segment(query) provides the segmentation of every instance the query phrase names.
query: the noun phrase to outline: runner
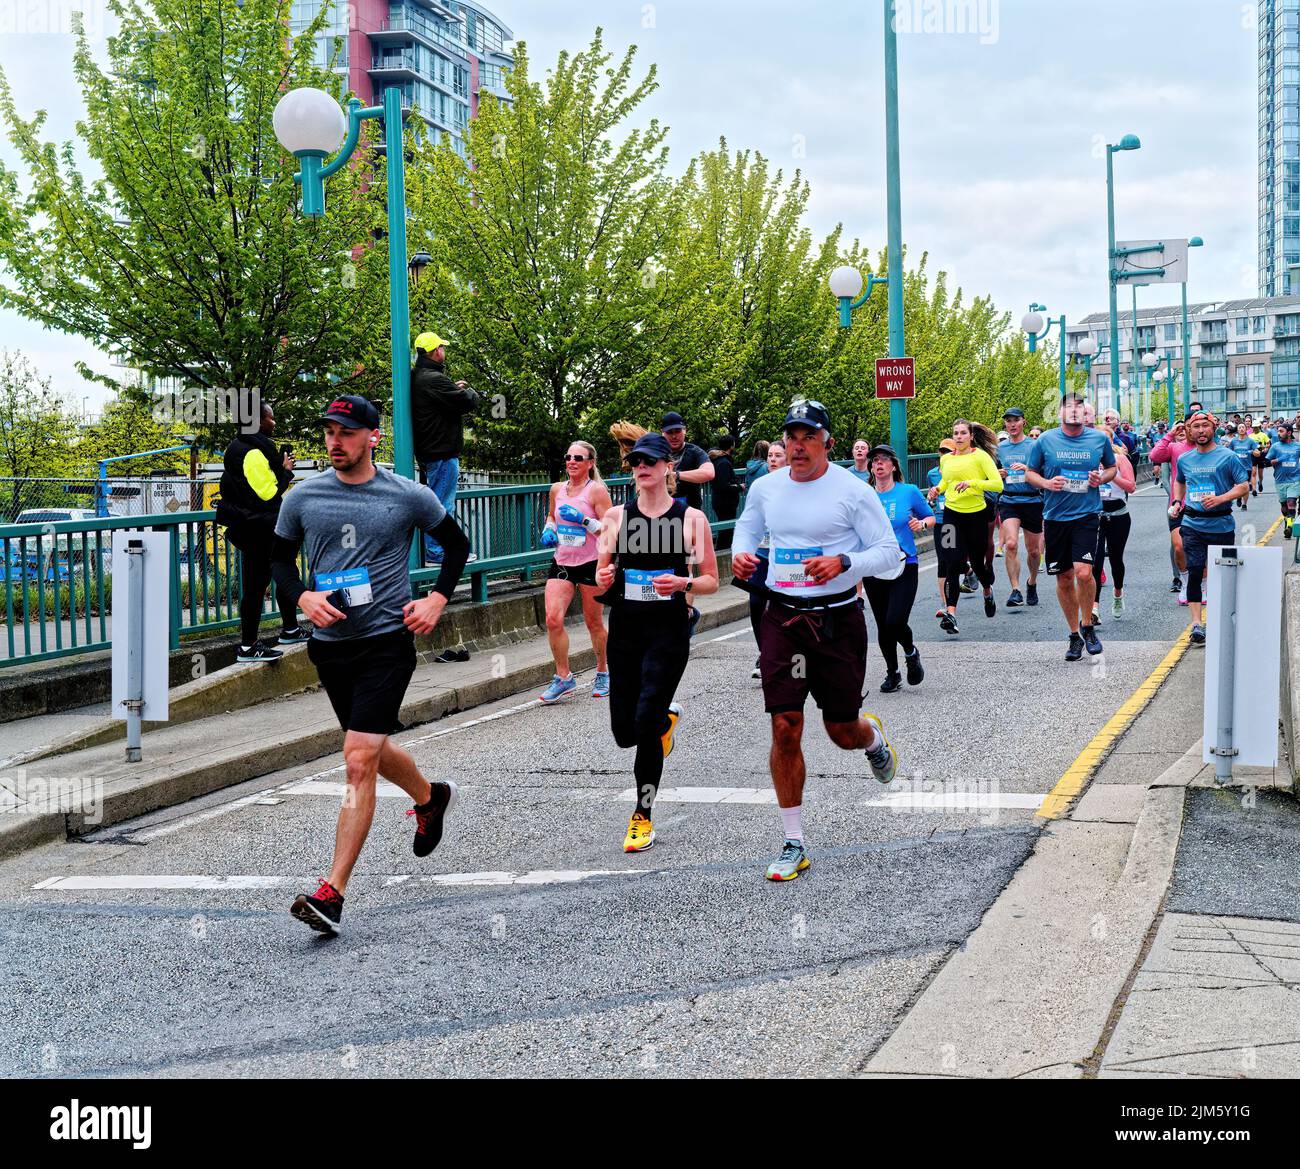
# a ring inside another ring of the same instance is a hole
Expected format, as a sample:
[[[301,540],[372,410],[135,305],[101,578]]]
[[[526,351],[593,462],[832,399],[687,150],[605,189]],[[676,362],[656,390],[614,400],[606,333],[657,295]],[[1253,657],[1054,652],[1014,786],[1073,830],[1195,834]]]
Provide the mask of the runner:
[[[538,700],[544,704],[553,704],[576,691],[578,685],[569,667],[569,637],[564,621],[576,589],[580,591],[583,614],[596,657],[596,671],[591,697],[602,698],[609,696],[609,676],[606,658],[606,633],[595,575],[598,554],[597,539],[603,517],[612,504],[596,464],[596,450],[590,443],[574,441],[565,456],[567,480],[550,486],[547,520],[540,539],[541,546],[557,548],[548,571],[544,594],[547,633],[555,665],[553,680]]]
[[[765,587],[769,564],[769,534],[765,532],[756,553],[761,563],[749,581],[749,613],[756,644],[761,646],[761,626],[763,614],[766,608],[768,595]],[[767,472],[770,473],[786,466],[786,453],[784,440],[778,439],[767,445]],[[751,676],[753,680],[761,679],[760,659],[756,658]]]
[[[1257,447],[1251,457],[1252,487],[1254,495],[1258,496],[1263,493],[1265,473],[1269,464],[1267,452],[1271,441],[1271,437],[1264,420],[1254,430],[1248,429],[1249,436]],[[1246,505],[1244,499],[1239,505],[1244,509]]]
[[[1202,581],[1208,570],[1208,549],[1213,546],[1232,545],[1236,539],[1231,503],[1249,492],[1250,473],[1234,453],[1216,445],[1214,414],[1200,410],[1187,421],[1187,430],[1196,448],[1179,459],[1176,474],[1174,507],[1182,512],[1182,534],[1188,572],[1188,598],[1193,620],[1191,640],[1194,645],[1205,645]]]
[[[871,463],[870,445],[863,439],[858,439],[853,443],[852,452],[854,466],[848,469],[853,475],[869,485],[873,483],[873,475]]]
[[[1274,469],[1275,488],[1279,499],[1284,525],[1284,538],[1293,539],[1293,524],[1297,509],[1297,501],[1300,497],[1300,445],[1294,441],[1294,430],[1289,422],[1280,422],[1276,425],[1277,441],[1271,444],[1268,453],[1269,460]]]
[[[1124,609],[1123,592],[1126,572],[1124,554],[1133,521],[1128,511],[1128,497],[1136,488],[1136,473],[1128,455],[1126,445],[1118,441],[1113,420],[1109,416],[1101,429],[1111,440],[1118,467],[1116,479],[1099,487],[1102,509],[1094,568],[1095,591],[1092,606],[1092,622],[1095,628],[1100,622],[1098,605],[1101,589],[1105,582],[1105,561],[1109,557],[1114,591],[1112,614],[1116,620],[1121,619]]]
[[[381,422],[378,410],[365,398],[346,394],[334,400],[320,420],[332,469],[304,482],[285,496],[276,527],[273,555],[273,577],[315,626],[307,651],[343,730],[348,793],[339,816],[332,870],[314,894],[299,894],[290,912],[319,933],[338,933],[346,886],[368,834],[374,814],[378,773],[400,787],[415,801],[414,855],[426,857],[438,844],[457,793],[455,782],[425,780],[410,754],[389,739],[400,729],[399,711],[416,663],[413,635],[433,632],[468,560],[469,541],[432,491],[374,465],[369,441]],[[432,534],[443,549],[443,563],[432,593],[413,601],[407,566],[414,533]],[[307,590],[298,572],[298,552],[305,542],[313,588]]]
[[[1187,573],[1181,533],[1182,514],[1180,509],[1173,508],[1174,497],[1173,486],[1178,459],[1194,447],[1186,438],[1186,423],[1179,421],[1156,444],[1150,455],[1153,464],[1170,464],[1169,493],[1169,515],[1168,522],[1171,544],[1170,556],[1174,574],[1170,592],[1178,594],[1180,604],[1185,605],[1187,601]]]
[[[1024,436],[1024,412],[1018,407],[1011,407],[1003,415],[1009,438],[998,445],[1005,483],[997,511],[1001,529],[1007,575],[1011,586],[1007,607],[1038,604],[1037,582],[1043,549],[1043,493],[1029,486],[1025,476],[1034,441]],[[1019,590],[1020,575],[1019,538],[1023,529],[1028,563],[1027,598]]]
[[[943,523],[945,498],[942,494],[931,500],[936,521],[934,547],[936,559],[937,582],[940,604],[935,614],[936,619],[942,620],[946,615],[946,577],[951,574],[960,577],[967,567],[963,559],[957,554],[955,549],[946,549],[938,535]],[[951,438],[945,438],[939,443],[938,452],[940,458],[954,451],[955,445]],[[942,471],[936,466],[929,470],[927,477],[930,488],[936,486],[942,481]]]
[[[877,638],[887,669],[886,678],[880,689],[883,694],[901,689],[903,679],[898,668],[898,648],[902,646],[907,666],[907,681],[910,686],[918,686],[924,680],[924,669],[908,623],[918,587],[919,564],[915,540],[916,534],[935,526],[934,514],[919,489],[902,481],[901,463],[892,447],[881,444],[870,451],[874,487],[894,530],[895,536],[906,558],[902,574],[894,579],[867,578],[862,582],[877,625]]]
[[[1254,438],[1250,435],[1244,422],[1237,426],[1235,433],[1225,439],[1224,446],[1237,456],[1248,471],[1248,481],[1252,484],[1252,494],[1258,494],[1253,488],[1254,483],[1263,470],[1257,463],[1264,453]],[[1243,510],[1247,509],[1247,497],[1237,500],[1237,507]]]
[[[1056,577],[1058,601],[1070,629],[1066,661],[1080,661],[1085,648],[1093,656],[1104,651],[1090,618],[1093,596],[1092,574],[1101,512],[1100,486],[1116,478],[1117,462],[1109,438],[1103,432],[1084,426],[1086,400],[1078,393],[1066,393],[1060,407],[1061,427],[1043,433],[1031,453],[1026,478],[1029,485],[1045,490],[1044,523],[1048,574]]]
[[[905,564],[891,525],[875,493],[841,467],[829,463],[831,421],[823,404],[796,400],[784,420],[789,465],[757,483],[737,524],[732,571],[745,580],[758,568],[757,546],[765,530],[771,533],[770,597],[762,628],[761,660],[765,708],[772,722],[771,772],[784,827],[783,849],[765,874],[772,881],[793,880],[810,865],[801,820],[805,765],[801,744],[806,700],[811,692],[831,741],[844,750],[865,750],[874,777],[883,784],[893,780],[898,758],[875,714],[861,714],[868,632],[854,584],[865,577],[897,578]]]
[[[990,511],[984,493],[1002,489],[1002,478],[993,457],[996,447],[993,433],[987,426],[958,418],[953,425],[954,452],[941,457],[941,482],[930,488],[928,499],[932,504],[941,493],[945,495],[944,519],[939,541],[956,555],[967,559],[983,587],[985,616],[992,618],[997,611],[991,590],[995,579],[989,551],[988,517]],[[941,626],[950,636],[959,633],[955,617],[960,589],[954,575],[949,575],[946,582],[947,613],[941,618]]]
[[[689,659],[690,637],[686,599],[693,594],[712,595],[719,587],[716,560],[709,524],[703,512],[671,496],[677,486],[672,472],[673,452],[662,434],[646,433],[637,439],[625,458],[635,483],[635,498],[607,510],[595,580],[605,592],[599,599],[611,607],[608,646],[610,665],[610,713],[612,733],[619,748],[635,748],[634,773],[637,799],[623,844],[625,852],[640,852],[654,845],[653,804],[682,711],[673,698]],[[627,433],[627,423],[611,428],[620,438]],[[692,576],[691,565],[698,566],[698,575]]]

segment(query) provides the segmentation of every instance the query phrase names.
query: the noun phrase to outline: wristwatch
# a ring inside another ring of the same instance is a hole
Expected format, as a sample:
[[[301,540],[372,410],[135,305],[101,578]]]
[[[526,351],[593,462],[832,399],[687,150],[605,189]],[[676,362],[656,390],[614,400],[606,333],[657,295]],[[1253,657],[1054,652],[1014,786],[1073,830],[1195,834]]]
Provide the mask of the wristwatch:
[[[845,554],[840,554],[838,558],[839,560],[842,572],[847,572],[851,570],[852,564],[849,556]]]
[[[688,578],[683,592],[690,593],[693,589],[693,578]]]

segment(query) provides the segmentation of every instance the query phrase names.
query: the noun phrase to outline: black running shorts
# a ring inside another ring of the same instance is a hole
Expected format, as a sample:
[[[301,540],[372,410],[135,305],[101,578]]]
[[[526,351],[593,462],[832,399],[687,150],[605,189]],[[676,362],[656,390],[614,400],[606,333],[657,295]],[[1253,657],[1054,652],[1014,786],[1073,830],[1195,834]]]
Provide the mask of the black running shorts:
[[[413,635],[404,629],[369,637],[328,641],[314,635],[308,642],[308,653],[342,728],[358,732],[389,735],[404,729],[398,718],[408,685],[417,664]]]
[[[1010,501],[1003,495],[998,505],[997,512],[999,523],[1012,519],[1020,520],[1023,531],[1033,534],[1043,533],[1043,506],[1041,502],[1027,501],[1023,503]]]
[[[595,575],[597,564],[596,559],[574,566],[567,566],[561,565],[553,559],[550,564],[546,579],[567,581],[576,585],[597,586]]]
[[[1094,562],[1099,530],[1099,513],[1063,521],[1045,520],[1045,549],[1048,574],[1054,575],[1071,570],[1075,564],[1086,564],[1091,566]]]

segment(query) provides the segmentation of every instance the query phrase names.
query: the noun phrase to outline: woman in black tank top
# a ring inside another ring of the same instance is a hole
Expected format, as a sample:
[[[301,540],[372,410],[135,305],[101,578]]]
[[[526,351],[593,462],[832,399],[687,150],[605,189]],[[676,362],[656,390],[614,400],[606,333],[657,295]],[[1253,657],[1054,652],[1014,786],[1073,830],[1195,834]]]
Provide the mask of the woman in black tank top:
[[[639,439],[627,457],[637,492],[627,504],[607,511],[596,577],[598,585],[607,591],[599,598],[611,607],[608,644],[611,728],[619,748],[636,748],[634,771],[638,800],[623,844],[626,852],[640,852],[654,843],[651,809],[682,709],[672,701],[690,655],[686,596],[716,592],[719,587],[715,554],[708,522],[703,513],[671,498],[671,452],[662,435],[650,433]]]

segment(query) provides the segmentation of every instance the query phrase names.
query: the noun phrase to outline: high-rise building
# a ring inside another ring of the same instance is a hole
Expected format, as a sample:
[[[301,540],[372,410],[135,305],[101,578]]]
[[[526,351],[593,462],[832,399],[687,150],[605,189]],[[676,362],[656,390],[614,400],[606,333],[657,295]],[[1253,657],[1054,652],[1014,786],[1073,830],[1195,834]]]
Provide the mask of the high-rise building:
[[[395,87],[403,93],[403,105],[416,108],[434,142],[446,137],[458,152],[464,154],[464,132],[469,120],[477,114],[480,94],[485,90],[506,101],[505,76],[513,64],[511,29],[477,0],[352,0],[338,4],[318,40],[316,63],[326,68],[333,57],[336,38],[344,39],[336,66],[344,86],[367,104],[381,104],[383,91]],[[308,27],[320,11],[321,0],[293,0],[290,27],[296,35]]]
[[[1258,276],[1260,297],[1283,296],[1300,290],[1300,0],[1262,0],[1256,5],[1258,24],[1259,174],[1258,205]]]

